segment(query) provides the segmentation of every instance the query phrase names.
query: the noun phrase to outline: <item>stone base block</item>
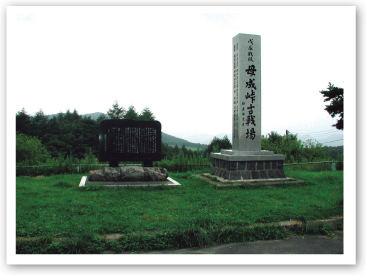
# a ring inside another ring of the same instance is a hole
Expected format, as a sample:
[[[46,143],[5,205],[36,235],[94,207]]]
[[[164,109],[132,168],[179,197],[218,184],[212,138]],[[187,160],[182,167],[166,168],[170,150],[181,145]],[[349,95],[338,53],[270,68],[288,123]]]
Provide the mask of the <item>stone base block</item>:
[[[168,173],[165,168],[153,167],[128,166],[127,166],[123,166],[119,167],[105,167],[101,170],[95,170],[89,171],[88,176],[88,180],[92,182],[92,181],[99,182],[123,182],[128,181],[126,182],[143,181],[166,181],[168,177]]]
[[[282,178],[286,178],[283,168],[283,161],[286,157],[283,155],[277,155],[265,152],[256,155],[242,154],[235,152],[229,155],[220,153],[212,153],[211,156],[212,160],[211,173],[218,177],[229,180],[239,180],[262,179]]]

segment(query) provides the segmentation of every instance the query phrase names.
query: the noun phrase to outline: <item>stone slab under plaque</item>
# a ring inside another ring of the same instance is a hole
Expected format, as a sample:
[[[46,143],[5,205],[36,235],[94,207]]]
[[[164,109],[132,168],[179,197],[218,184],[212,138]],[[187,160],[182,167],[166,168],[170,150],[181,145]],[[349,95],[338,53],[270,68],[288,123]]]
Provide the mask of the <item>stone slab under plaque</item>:
[[[181,186],[181,184],[169,177],[164,181],[135,181],[131,182],[123,181],[125,182],[107,181],[100,182],[94,181],[88,181],[86,176],[83,176],[81,181],[79,187],[83,187],[93,185],[101,185],[107,188],[114,188],[135,187],[145,187],[166,186]]]

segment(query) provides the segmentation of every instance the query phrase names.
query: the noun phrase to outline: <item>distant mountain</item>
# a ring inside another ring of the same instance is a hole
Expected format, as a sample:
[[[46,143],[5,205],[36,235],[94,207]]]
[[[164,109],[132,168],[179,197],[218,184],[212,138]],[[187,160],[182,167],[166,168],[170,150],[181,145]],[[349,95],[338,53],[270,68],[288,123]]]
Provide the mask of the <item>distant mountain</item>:
[[[207,148],[207,145],[203,144],[190,142],[184,139],[178,138],[168,134],[162,132],[162,142],[172,146],[179,145],[177,146],[181,147],[184,145],[186,147],[200,148],[202,150]]]
[[[99,116],[103,114],[107,116],[108,117],[106,114],[99,112],[93,112],[95,113],[83,114],[80,116],[85,117],[89,117],[90,115],[91,119],[96,120],[100,117]],[[56,114],[52,114],[50,115],[46,115],[46,117],[48,117],[50,119],[58,115]],[[63,114],[65,114],[64,112]]]
[[[108,115],[100,112],[97,112],[93,113],[80,115],[84,117],[89,117],[90,115],[91,119],[96,120],[98,119],[100,115],[106,115],[104,116],[108,117]]]
[[[215,135],[200,132],[188,131],[183,131],[185,132],[179,131],[175,131],[177,132],[170,132],[170,135],[174,136],[178,136],[181,138],[193,143],[198,143],[207,145],[211,143],[212,139],[215,137],[222,139],[226,134],[231,142],[232,142],[232,135],[227,133],[222,133]]]
[[[339,131],[335,132],[330,135],[325,135],[315,136],[317,135],[311,136],[311,134],[307,135],[299,135],[298,138],[299,139],[303,141],[305,141],[309,139],[313,139],[317,141],[325,146],[335,147],[344,145],[343,136],[343,131]]]

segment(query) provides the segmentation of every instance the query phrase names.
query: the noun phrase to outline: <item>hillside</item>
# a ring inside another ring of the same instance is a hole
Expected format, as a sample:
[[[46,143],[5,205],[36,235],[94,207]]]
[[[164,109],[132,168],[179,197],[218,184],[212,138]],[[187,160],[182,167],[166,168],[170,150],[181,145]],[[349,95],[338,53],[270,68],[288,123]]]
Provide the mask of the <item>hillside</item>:
[[[186,147],[200,148],[202,150],[207,148],[207,145],[198,143],[193,143],[183,139],[172,136],[162,132],[162,142],[172,146],[179,145],[177,146],[181,147],[184,145]]]
[[[96,113],[83,114],[80,116],[85,117],[91,117],[91,119],[96,120],[100,117],[99,116],[103,114],[107,116],[106,114],[99,112],[94,112]],[[50,119],[58,115],[56,114],[52,114],[50,115],[46,115],[46,117],[48,117]]]

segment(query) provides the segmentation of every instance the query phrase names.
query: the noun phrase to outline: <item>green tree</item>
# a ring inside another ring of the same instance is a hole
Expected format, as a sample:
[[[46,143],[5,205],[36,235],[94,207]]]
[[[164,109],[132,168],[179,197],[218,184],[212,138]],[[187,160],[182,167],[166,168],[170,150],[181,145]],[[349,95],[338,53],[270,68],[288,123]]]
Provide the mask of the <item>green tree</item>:
[[[344,117],[343,110],[344,88],[334,87],[334,85],[330,83],[329,82],[327,90],[320,91],[324,98],[324,102],[330,101],[330,104],[326,106],[325,110],[334,118],[334,117],[339,116],[337,123],[332,125],[334,127],[339,130],[343,130],[343,119]]]
[[[127,111],[124,117],[125,119],[129,119],[136,120],[140,117],[139,116],[135,109],[135,107],[131,105]]]
[[[51,157],[45,146],[41,142],[37,137],[33,137],[23,134],[16,134],[16,163],[26,165],[35,165],[39,164],[44,163]]]
[[[41,109],[36,113],[36,115],[35,116],[31,118],[31,129],[29,133],[30,135],[40,137],[38,138],[42,138],[44,132],[45,133],[46,132],[47,134],[48,122],[48,118]]]
[[[232,148],[232,144],[226,134],[222,139],[218,138],[215,136],[210,143],[207,148],[205,154],[207,153],[216,152],[216,151],[220,153],[221,149],[230,149]]]
[[[108,118],[106,116],[105,114],[101,114],[97,119],[98,120],[96,120],[98,124],[102,121]]]
[[[145,107],[140,115],[139,114],[138,120],[145,121],[153,121],[155,120],[155,116],[153,114],[150,110],[150,109],[146,107],[146,109]]]
[[[21,111],[17,112],[16,117],[16,132],[19,133],[29,134],[30,126],[31,122],[31,118],[26,112],[24,108],[22,108]]]
[[[314,161],[327,160],[328,156],[322,144],[314,140],[308,140],[305,142],[298,140],[297,135],[289,133],[288,135],[281,136],[276,132],[272,132],[266,136],[262,136],[261,144],[262,146],[262,150],[272,151],[276,154],[282,154],[286,155],[286,162],[290,163],[295,162],[301,162]]]
[[[117,100],[116,100],[114,104],[113,104],[111,109],[109,109],[107,113],[110,118],[113,119],[123,119],[125,115],[126,112],[124,108],[119,106],[119,104]]]

